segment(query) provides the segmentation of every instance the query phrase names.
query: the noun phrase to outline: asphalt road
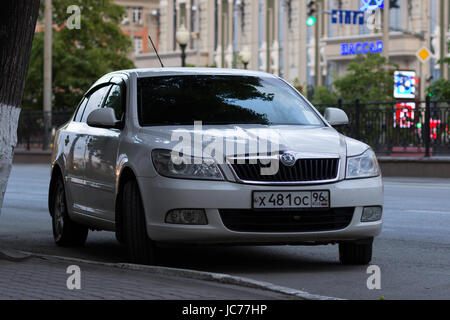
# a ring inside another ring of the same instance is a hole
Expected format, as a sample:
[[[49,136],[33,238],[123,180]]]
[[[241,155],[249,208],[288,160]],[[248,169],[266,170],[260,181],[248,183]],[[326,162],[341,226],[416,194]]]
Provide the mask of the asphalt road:
[[[343,266],[338,263],[338,246],[308,247],[281,246],[271,247],[219,247],[161,248],[161,265],[238,275],[307,291],[311,293],[350,299],[433,299],[450,299],[450,179],[389,178],[385,181],[385,193],[384,228],[382,234],[375,240],[373,263],[381,268],[381,290],[369,290],[366,284],[368,276],[366,267]],[[106,232],[91,232],[85,248],[58,248],[53,243],[50,218],[47,208],[47,194],[49,178],[49,167],[44,165],[15,165],[10,178],[0,218],[0,247],[7,247],[34,252],[111,262],[123,262],[127,260],[126,249],[117,243],[113,234]]]

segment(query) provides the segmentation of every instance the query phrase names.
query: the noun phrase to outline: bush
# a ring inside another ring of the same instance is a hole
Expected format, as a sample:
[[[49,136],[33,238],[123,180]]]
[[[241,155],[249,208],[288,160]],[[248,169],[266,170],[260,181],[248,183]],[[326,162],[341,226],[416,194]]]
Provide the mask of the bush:
[[[348,74],[342,77],[335,79],[333,85],[344,102],[353,102],[357,98],[362,102],[367,102],[376,101],[381,102],[393,100],[394,80],[394,72],[399,66],[389,61],[384,57],[379,54],[370,53],[366,55],[360,54],[351,62],[347,70]]]
[[[318,86],[315,90],[313,96],[312,103],[315,104],[336,104],[338,101],[338,95],[329,88],[324,86]]]
[[[431,96],[433,99],[438,100],[450,100],[450,81],[445,79],[439,79],[431,84],[427,89],[427,94]]]

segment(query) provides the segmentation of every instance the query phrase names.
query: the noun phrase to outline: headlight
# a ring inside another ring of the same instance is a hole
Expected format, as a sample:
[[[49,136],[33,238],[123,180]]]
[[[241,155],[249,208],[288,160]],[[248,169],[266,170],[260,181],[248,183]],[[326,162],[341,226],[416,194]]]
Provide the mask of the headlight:
[[[347,162],[346,179],[366,178],[378,176],[380,175],[379,165],[378,164],[375,153],[370,149],[369,149],[361,155],[355,157],[351,157],[347,158]]]
[[[158,173],[166,177],[186,179],[211,180],[224,180],[222,173],[213,159],[203,158],[203,159],[191,157],[178,157],[177,161],[173,161],[171,151],[158,149],[152,151],[152,158],[154,166]]]

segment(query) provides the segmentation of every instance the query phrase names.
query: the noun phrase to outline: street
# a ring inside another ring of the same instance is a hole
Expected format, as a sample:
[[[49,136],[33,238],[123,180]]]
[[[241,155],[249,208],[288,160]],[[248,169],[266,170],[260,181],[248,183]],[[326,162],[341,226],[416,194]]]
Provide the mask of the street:
[[[367,278],[366,267],[343,266],[338,263],[338,246],[310,247],[279,246],[271,247],[191,247],[180,249],[175,247],[161,248],[161,265],[165,266],[223,273],[242,276],[322,295],[351,299],[450,299],[450,179],[385,178],[384,228],[381,235],[375,240],[373,264],[381,268],[381,290],[369,290],[366,285]],[[117,242],[113,233],[103,232],[90,232],[85,248],[59,248],[53,243],[51,221],[47,207],[47,198],[49,178],[49,166],[15,164],[10,177],[0,218],[0,247],[54,255],[76,257],[91,260],[111,262],[125,262],[127,258],[126,248]]]

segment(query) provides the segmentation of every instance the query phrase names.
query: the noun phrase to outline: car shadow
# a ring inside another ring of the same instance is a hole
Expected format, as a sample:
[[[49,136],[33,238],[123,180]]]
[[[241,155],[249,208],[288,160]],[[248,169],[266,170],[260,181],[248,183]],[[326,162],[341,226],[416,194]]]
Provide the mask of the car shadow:
[[[226,246],[204,245],[198,246],[169,244],[171,245],[157,245],[157,265],[162,267],[179,268],[211,272],[235,274],[255,273],[289,273],[293,272],[307,273],[312,272],[317,273],[340,272],[347,272],[351,270],[360,270],[361,266],[344,266],[339,263],[338,254],[338,247],[330,245],[326,246]],[[64,249],[64,255],[78,258],[111,263],[130,263],[126,246],[118,243],[113,234],[101,232],[90,233],[86,246],[82,248],[58,248],[59,253]]]
[[[359,266],[344,266],[339,263],[337,246],[252,246],[216,246],[210,245],[192,246],[172,244],[168,245],[158,245],[157,252],[157,266],[189,269],[193,270],[232,274],[261,273],[288,273],[295,272],[306,273],[311,272],[318,273],[360,270]],[[105,232],[90,232],[85,247],[59,247],[55,245],[51,236],[41,237],[37,236],[33,239],[22,237],[10,237],[3,235],[2,240],[2,247],[32,252],[42,254],[68,257],[110,263],[130,263],[126,246],[117,242],[113,233]]]
[[[203,271],[226,273],[257,273],[278,272],[285,273],[296,272],[330,272],[330,267],[337,270],[345,268],[339,262],[337,256],[337,247],[333,246],[323,247],[319,253],[311,253],[311,247],[275,246],[268,247],[266,246],[210,246],[204,247],[186,246],[180,247],[171,246],[158,248],[158,265],[167,267],[193,269]]]

